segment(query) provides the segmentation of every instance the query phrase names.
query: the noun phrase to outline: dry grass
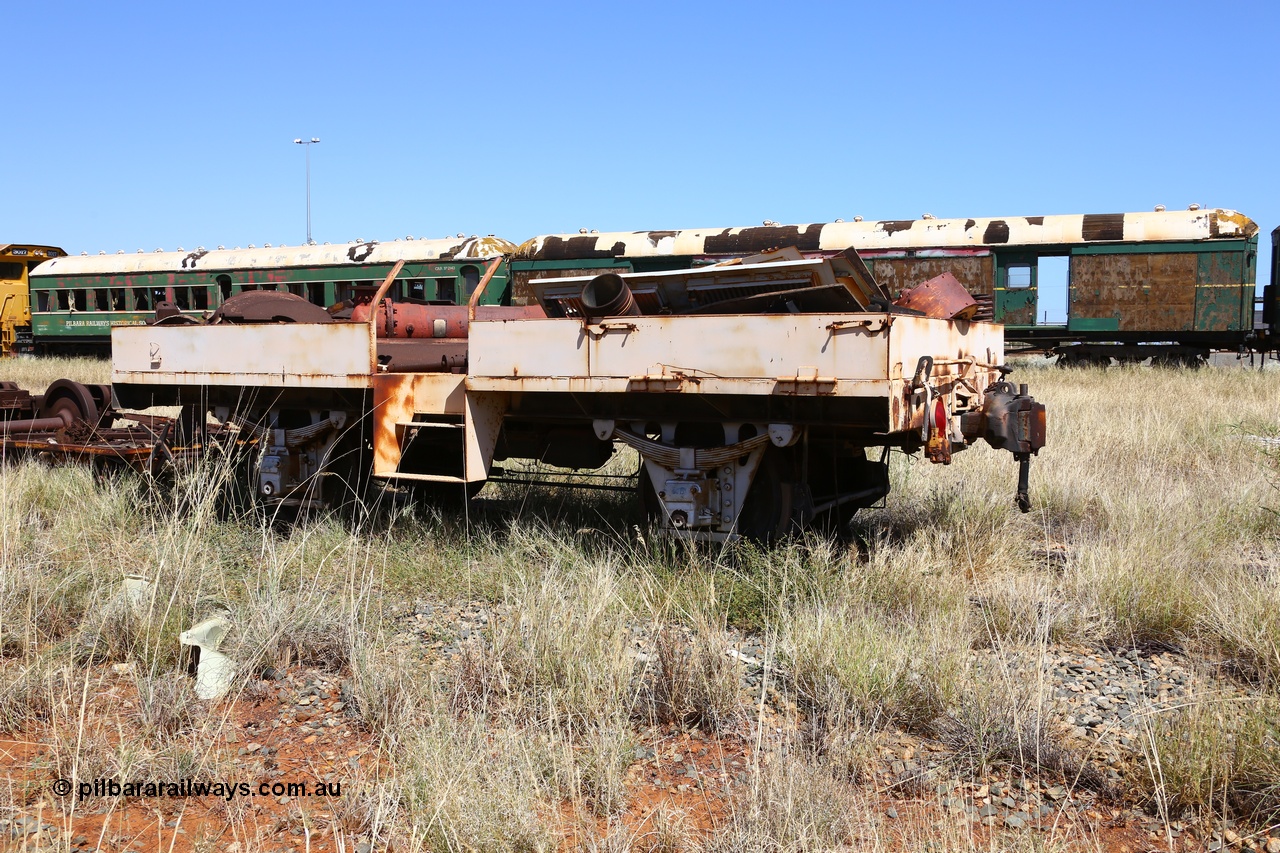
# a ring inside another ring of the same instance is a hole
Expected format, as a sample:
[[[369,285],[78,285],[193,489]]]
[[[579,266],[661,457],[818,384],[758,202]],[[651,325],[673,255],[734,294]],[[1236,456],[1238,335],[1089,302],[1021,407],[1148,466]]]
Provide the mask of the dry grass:
[[[3,360],[4,380],[17,382],[20,387],[33,393],[42,393],[47,386],[57,379],[68,378],[87,384],[110,384],[111,364],[108,358],[71,357],[59,356],[55,357],[27,357],[7,358]]]
[[[635,534],[629,504],[554,491],[499,492],[467,518],[439,512],[359,524],[323,517],[290,528],[215,513],[209,480],[193,480],[164,500],[130,477],[97,485],[85,470],[7,464],[0,480],[0,728],[11,732],[48,724],[59,733],[55,762],[80,776],[143,767],[162,775],[215,766],[217,757],[189,746],[218,727],[178,676],[177,632],[216,612],[235,624],[226,646],[241,666],[237,690],[251,690],[262,669],[305,664],[349,677],[357,711],[382,748],[380,768],[343,807],[362,833],[408,850],[552,849],[561,804],[601,822],[598,849],[808,850],[838,847],[891,848],[859,786],[873,734],[898,727],[950,744],[966,774],[1015,765],[1064,778],[1084,773],[1048,731],[1042,687],[1001,666],[975,666],[974,649],[991,658],[1056,642],[1179,649],[1226,661],[1267,698],[1229,712],[1210,700],[1152,723],[1142,779],[1130,781],[1168,817],[1179,811],[1253,819],[1275,814],[1275,699],[1280,681],[1280,563],[1277,470],[1253,435],[1273,435],[1280,424],[1280,373],[1213,370],[1054,370],[1031,367],[1019,375],[1050,408],[1050,445],[1032,467],[1032,514],[1012,508],[1015,467],[1009,456],[975,448],[947,468],[895,457],[889,505],[858,516],[862,550],[815,537],[770,548],[691,548]],[[672,806],[638,835],[615,823],[628,806],[627,772],[642,728],[656,724],[723,732],[759,724],[740,697],[738,665],[723,653],[744,630],[769,648],[783,668],[769,683],[798,702],[809,737],[758,753],[720,829],[706,837]],[[479,602],[502,614],[433,672],[421,652],[403,645],[396,608],[426,592],[444,601]],[[132,663],[139,697],[124,740],[79,727],[90,662]],[[10,374],[33,390],[62,373],[103,382],[104,363],[16,361]],[[148,599],[135,607],[122,599],[121,578],[136,572],[154,581]],[[626,644],[638,631],[654,639],[653,659],[640,663]],[[938,849],[973,849],[973,839],[941,832]]]
[[[1147,772],[1141,777],[1139,790],[1164,819],[1180,819],[1189,812],[1238,818],[1250,825],[1269,825],[1280,821],[1280,702],[1273,698],[1229,701],[1207,696],[1152,722],[1145,743]]]

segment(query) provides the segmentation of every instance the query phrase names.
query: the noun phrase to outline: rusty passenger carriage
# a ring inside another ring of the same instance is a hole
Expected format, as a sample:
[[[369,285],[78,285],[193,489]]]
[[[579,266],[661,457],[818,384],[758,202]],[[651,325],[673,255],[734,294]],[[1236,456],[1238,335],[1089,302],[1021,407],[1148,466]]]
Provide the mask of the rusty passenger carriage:
[[[1274,350],[1278,343],[1274,319],[1255,323],[1258,226],[1245,215],[1226,209],[1201,209],[1193,205],[1190,209],[1127,213],[986,218],[862,221],[671,231],[585,233],[536,238],[522,245],[511,266],[515,295],[525,295],[529,279],[558,274],[556,270],[643,271],[695,267],[791,244],[810,257],[823,257],[854,249],[890,293],[895,294],[947,271],[955,275],[979,301],[982,317],[1003,324],[1010,350],[1052,352],[1064,364],[1105,363],[1111,359],[1198,363],[1214,350]],[[1267,318],[1273,318],[1280,291],[1272,285],[1264,297]],[[571,297],[563,303],[566,313],[574,310]]]

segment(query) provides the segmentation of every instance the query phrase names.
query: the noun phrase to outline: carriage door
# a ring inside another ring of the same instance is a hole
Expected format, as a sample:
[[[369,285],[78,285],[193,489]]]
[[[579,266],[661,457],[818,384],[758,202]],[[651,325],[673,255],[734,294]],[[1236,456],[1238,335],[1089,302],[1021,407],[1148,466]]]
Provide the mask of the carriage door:
[[[1030,326],[1035,324],[1037,304],[1037,259],[1035,255],[1008,255],[998,254],[994,298],[994,322],[1012,326]]]

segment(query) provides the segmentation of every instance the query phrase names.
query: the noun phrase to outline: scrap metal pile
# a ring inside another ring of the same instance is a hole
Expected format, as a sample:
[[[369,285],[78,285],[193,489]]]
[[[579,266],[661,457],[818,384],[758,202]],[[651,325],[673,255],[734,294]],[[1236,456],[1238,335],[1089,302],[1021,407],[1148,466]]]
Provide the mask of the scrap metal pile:
[[[0,447],[7,458],[36,457],[49,462],[89,461],[98,471],[116,468],[127,468],[154,474],[170,463],[197,458],[204,449],[180,439],[179,419],[135,413],[124,413],[113,407],[113,393],[110,385],[85,385],[65,378],[51,384],[43,395],[34,395],[11,382],[0,382]]]

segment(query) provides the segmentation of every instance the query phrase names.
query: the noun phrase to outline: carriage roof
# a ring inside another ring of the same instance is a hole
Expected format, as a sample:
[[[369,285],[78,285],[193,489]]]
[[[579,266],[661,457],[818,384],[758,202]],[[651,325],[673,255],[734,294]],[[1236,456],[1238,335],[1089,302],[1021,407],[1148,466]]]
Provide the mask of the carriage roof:
[[[544,235],[532,238],[520,246],[515,257],[522,260],[539,261],[619,257],[726,255],[759,252],[790,245],[805,251],[838,251],[852,247],[861,252],[892,250],[1081,244],[1120,242],[1165,242],[1247,238],[1255,235],[1259,227],[1245,215],[1226,209],[964,219],[925,218],[913,220],[858,221],[789,225],[768,224],[755,227]]]
[[[183,251],[63,257],[46,262],[33,272],[34,276],[124,274],[359,265],[386,265],[401,260],[411,263],[473,260],[482,261],[509,254],[517,248],[513,243],[491,235],[484,237],[358,242],[328,245],[311,245]]]

